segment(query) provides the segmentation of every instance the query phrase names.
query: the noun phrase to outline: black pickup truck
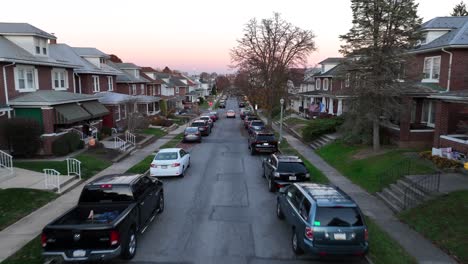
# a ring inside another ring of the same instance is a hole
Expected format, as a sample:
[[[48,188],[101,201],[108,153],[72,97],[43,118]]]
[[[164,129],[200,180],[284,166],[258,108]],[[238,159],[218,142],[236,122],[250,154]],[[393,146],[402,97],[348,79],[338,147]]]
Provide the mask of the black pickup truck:
[[[41,240],[43,251],[43,256],[47,259],[57,259],[65,262],[107,260],[119,257],[129,260],[135,256],[137,248],[137,235],[143,233],[148,225],[152,222],[156,215],[164,210],[164,195],[162,182],[156,179],[141,175],[127,175],[110,175],[101,177],[87,184],[83,189],[77,205],[66,213],[48,224],[42,231]]]

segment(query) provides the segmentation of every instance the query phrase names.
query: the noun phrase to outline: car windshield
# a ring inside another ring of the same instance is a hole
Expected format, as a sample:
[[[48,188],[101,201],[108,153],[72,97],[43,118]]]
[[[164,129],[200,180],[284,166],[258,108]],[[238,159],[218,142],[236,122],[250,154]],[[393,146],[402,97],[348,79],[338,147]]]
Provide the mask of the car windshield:
[[[257,137],[257,141],[275,141],[275,139],[274,135],[258,135]]]
[[[115,202],[124,202],[133,201],[133,196],[130,190],[127,186],[113,186],[110,188],[100,188],[100,186],[91,186],[84,189],[79,199],[79,203],[92,203]]]
[[[260,121],[254,121],[250,124],[253,126],[264,126],[264,123]]]
[[[201,122],[195,122],[190,126],[196,127],[200,127],[205,126],[205,125],[204,121],[203,123]]]
[[[194,127],[188,127],[190,128],[186,128],[185,132],[190,133],[194,133],[198,132],[198,128]]]
[[[256,120],[259,118],[256,116],[249,116],[248,115],[247,120]]]
[[[356,207],[318,207],[314,223],[315,225],[320,226],[346,227],[355,226],[363,226],[363,222],[361,216],[358,211]]]
[[[202,117],[199,119],[205,120],[209,120],[211,118],[209,117]]]
[[[178,153],[176,152],[160,152],[155,156],[154,160],[176,160],[178,157]]]
[[[301,173],[306,173],[308,172],[307,169],[303,163],[297,162],[279,162],[278,169],[279,172]]]

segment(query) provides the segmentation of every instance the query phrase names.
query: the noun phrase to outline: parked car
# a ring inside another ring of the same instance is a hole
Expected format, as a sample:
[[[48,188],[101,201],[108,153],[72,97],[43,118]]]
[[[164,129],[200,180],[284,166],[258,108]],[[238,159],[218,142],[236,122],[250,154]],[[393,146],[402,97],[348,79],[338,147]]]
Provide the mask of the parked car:
[[[184,133],[183,142],[193,142],[195,141],[201,143],[202,139],[201,133],[198,127],[187,127],[186,129],[185,127]]]
[[[259,120],[253,120],[248,123],[248,127],[247,127],[249,135],[250,135],[255,131],[261,131],[265,129],[265,125],[263,121]]]
[[[246,118],[242,119],[245,121],[243,122],[244,128],[246,128],[247,130],[249,122],[255,120],[259,120],[261,121],[258,116],[254,115],[248,115],[244,117]]]
[[[309,181],[310,175],[305,165],[301,159],[297,156],[281,155],[272,154],[269,158],[265,159],[262,164],[263,170],[263,177],[265,177],[268,182],[269,191],[274,192],[292,182]]]
[[[242,109],[241,108],[240,115],[241,120],[244,120],[245,116],[251,114],[252,112],[250,110]]]
[[[223,100],[221,100],[219,104],[219,108],[226,108],[226,102]]]
[[[245,107],[245,103],[243,102],[239,102],[238,106],[241,108]]]
[[[190,166],[190,154],[183,149],[179,148],[169,148],[165,149],[160,149],[156,154],[150,166],[150,176],[160,177],[169,176],[179,176],[183,177],[185,172]]]
[[[208,121],[209,124],[211,129],[213,128],[214,124],[214,122],[209,115],[203,115],[202,117],[201,115],[199,119],[202,120]]]
[[[235,118],[236,116],[236,114],[234,110],[228,110],[226,113],[226,118]]]
[[[208,122],[209,121],[203,120],[196,120],[192,122],[191,127],[198,127],[198,128],[201,133],[201,135],[208,136],[211,132],[211,127]]]
[[[210,117],[215,123],[219,118],[218,113],[215,111],[211,111],[212,112],[209,112]]]
[[[264,131],[257,131],[252,134],[248,139],[248,146],[252,155],[253,155],[258,152],[263,152],[274,153],[278,151],[278,141],[277,141],[273,132],[271,132],[263,130]]]
[[[67,212],[44,227],[41,234],[42,254],[46,259],[60,259],[66,262],[85,261],[99,261],[108,260],[119,257],[125,259],[131,259],[135,256],[138,246],[138,235],[144,232],[146,228],[154,219],[156,215],[164,211],[164,196],[163,183],[157,179],[141,175],[127,174],[125,175],[109,175],[100,177],[85,185],[82,191],[77,205]]]
[[[368,236],[368,231],[363,214],[357,204],[346,194],[337,187],[327,185],[310,183],[295,183],[281,190],[277,198],[277,205],[276,214],[281,219],[285,219],[288,224],[292,226],[292,231],[291,242],[293,253],[298,254],[307,253],[323,257],[331,255],[346,255],[363,257],[367,254],[369,249]]]

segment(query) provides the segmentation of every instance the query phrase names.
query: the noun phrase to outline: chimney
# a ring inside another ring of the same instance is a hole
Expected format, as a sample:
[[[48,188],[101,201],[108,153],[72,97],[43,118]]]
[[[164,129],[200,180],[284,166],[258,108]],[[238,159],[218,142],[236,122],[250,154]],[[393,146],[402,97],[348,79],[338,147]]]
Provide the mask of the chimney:
[[[49,44],[57,44],[57,39],[50,39],[49,42]],[[55,34],[53,33],[50,34],[53,35],[55,38]]]

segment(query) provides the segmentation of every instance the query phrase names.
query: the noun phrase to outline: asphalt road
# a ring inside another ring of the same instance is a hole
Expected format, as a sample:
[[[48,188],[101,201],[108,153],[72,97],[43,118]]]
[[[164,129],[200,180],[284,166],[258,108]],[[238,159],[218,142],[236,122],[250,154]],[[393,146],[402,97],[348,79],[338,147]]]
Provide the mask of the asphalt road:
[[[216,122],[212,135],[203,138],[203,143],[187,145],[191,155],[191,165],[184,178],[164,178],[166,205],[165,210],[139,238],[137,254],[131,263],[176,263],[225,264],[302,263],[321,263],[308,256],[295,257],[290,245],[291,232],[286,223],[276,218],[275,211],[275,195],[268,192],[266,181],[262,177],[261,161],[265,156],[251,156],[248,151],[246,133],[238,116],[234,119],[225,119],[224,110],[233,109],[238,112],[237,101],[229,99],[226,109],[219,109],[221,119]],[[346,259],[338,263],[350,263]]]

